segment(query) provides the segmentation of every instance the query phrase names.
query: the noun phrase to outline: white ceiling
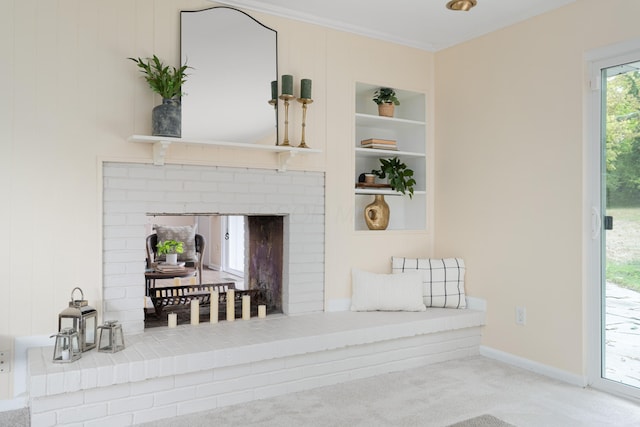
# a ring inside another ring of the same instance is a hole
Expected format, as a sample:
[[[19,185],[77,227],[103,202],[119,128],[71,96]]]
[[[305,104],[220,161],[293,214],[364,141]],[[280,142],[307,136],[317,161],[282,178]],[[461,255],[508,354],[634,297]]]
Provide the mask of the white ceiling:
[[[478,4],[468,12],[456,12],[448,10],[445,6],[448,0],[239,0],[215,0],[215,2],[248,10],[258,11],[380,39],[429,51],[437,51],[463,42],[574,2],[577,0],[477,0]]]

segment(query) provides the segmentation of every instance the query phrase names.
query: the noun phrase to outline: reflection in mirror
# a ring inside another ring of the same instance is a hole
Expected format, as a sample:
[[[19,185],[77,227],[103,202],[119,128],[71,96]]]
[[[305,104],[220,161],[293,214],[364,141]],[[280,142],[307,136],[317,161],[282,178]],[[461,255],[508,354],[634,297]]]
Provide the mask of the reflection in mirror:
[[[277,81],[277,33],[241,11],[226,7],[216,7],[205,10],[181,12],[181,61],[192,68],[183,87],[182,108],[182,138],[264,144],[275,144],[277,140],[277,109],[268,103],[271,98],[271,81]]]

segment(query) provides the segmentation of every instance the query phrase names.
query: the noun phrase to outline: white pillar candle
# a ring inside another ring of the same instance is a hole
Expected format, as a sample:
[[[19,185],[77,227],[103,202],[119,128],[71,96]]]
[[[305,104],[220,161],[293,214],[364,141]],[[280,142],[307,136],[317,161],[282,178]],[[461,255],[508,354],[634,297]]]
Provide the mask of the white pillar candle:
[[[226,294],[227,298],[226,312],[227,314],[227,321],[234,321],[235,319],[235,291],[232,289],[228,289]]]
[[[61,356],[62,360],[69,360],[70,358],[70,351],[65,349],[61,351]]]
[[[181,284],[181,279],[177,277],[175,278],[174,279],[174,286],[180,286]]]
[[[250,295],[243,295],[242,298],[242,319],[245,320],[249,320],[250,318]]]
[[[168,327],[171,328],[175,328],[177,325],[177,314],[175,313],[169,313],[168,316]]]
[[[196,278],[197,277],[194,276],[190,277],[189,285],[190,283],[190,285],[194,285],[198,284],[196,282]]]
[[[210,322],[213,323],[217,323],[218,321],[219,309],[219,292],[216,290],[211,292],[210,301]]]
[[[259,305],[258,308],[258,318],[266,318],[266,305]]]
[[[199,301],[198,299],[195,299],[191,300],[191,324],[194,325],[198,325],[199,323]]]

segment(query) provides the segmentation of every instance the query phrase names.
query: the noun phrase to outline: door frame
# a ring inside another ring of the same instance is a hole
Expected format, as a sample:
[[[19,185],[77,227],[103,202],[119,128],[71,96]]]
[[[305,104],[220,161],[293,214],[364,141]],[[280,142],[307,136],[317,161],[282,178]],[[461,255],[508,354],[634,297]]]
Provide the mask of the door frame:
[[[602,215],[606,205],[602,198],[602,177],[603,171],[602,142],[602,86],[607,83],[601,81],[601,70],[621,64],[640,61],[640,39],[633,39],[622,43],[597,49],[584,54],[587,73],[587,89],[584,128],[585,133],[583,191],[584,198],[583,221],[583,284],[585,292],[584,314],[585,324],[585,352],[587,383],[595,388],[626,397],[640,399],[640,389],[622,384],[602,377],[602,355],[603,297],[604,263],[602,251],[603,226]]]
[[[246,228],[246,216],[242,215],[223,215],[221,223],[222,227],[221,240],[221,254],[222,252],[221,261],[221,271],[229,273],[238,277],[244,277],[245,273],[244,269],[242,270],[237,270],[229,267],[229,250],[228,245],[230,240],[225,237],[229,230],[229,218],[237,216],[238,217],[244,217],[244,223]],[[243,244],[246,249],[246,229],[242,236]],[[244,263],[246,267],[246,258]],[[246,257],[246,250],[244,256]]]

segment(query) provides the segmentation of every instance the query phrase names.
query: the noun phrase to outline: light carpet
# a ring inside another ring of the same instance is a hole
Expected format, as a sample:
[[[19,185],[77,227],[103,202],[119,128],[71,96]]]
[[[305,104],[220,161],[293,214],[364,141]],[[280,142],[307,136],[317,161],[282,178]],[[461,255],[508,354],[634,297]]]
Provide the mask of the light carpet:
[[[487,414],[518,427],[574,427],[605,426],[628,427],[640,425],[640,405],[593,389],[577,387],[479,356],[435,364],[427,366],[285,395],[258,401],[242,402],[250,396],[238,395],[238,404],[209,411],[153,422],[145,425],[154,427],[237,426],[285,427],[292,426],[346,426],[350,427],[391,426],[425,426],[442,427]]]

